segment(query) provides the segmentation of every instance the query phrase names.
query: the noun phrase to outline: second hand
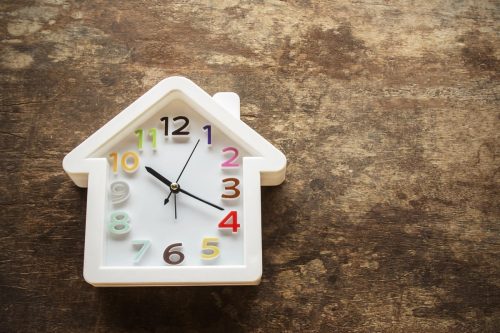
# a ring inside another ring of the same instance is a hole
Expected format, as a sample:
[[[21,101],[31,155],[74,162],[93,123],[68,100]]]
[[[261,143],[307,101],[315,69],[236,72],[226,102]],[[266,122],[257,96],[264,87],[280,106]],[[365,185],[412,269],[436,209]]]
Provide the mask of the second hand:
[[[178,177],[177,178],[176,183],[178,183],[178,182],[186,168],[190,160],[200,141],[200,139],[198,139],[186,162],[183,167]],[[177,211],[176,196],[174,193],[174,205],[175,219],[177,219]],[[165,206],[168,203],[171,196],[173,192],[170,190],[169,194],[165,200],[164,201]]]

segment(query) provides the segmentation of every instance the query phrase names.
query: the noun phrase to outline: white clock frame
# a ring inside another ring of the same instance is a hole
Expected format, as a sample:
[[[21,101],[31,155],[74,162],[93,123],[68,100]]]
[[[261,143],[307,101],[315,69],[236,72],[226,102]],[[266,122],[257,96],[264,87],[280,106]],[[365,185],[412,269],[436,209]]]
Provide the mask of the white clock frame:
[[[161,81],[65,156],[62,167],[77,186],[88,188],[84,262],[84,279],[94,286],[144,286],[177,285],[254,285],[259,283],[262,275],[261,213],[260,186],[272,186],[281,184],[285,180],[286,156],[251,128],[239,119],[239,97],[234,93],[218,93],[212,97],[190,80],[183,77],[170,77]],[[212,124],[249,152],[252,156],[243,158],[243,191],[244,265],[226,266],[186,266],[112,267],[103,265],[105,234],[105,204],[107,192],[107,177],[109,165],[106,158],[95,156],[105,156],[106,151],[130,133],[127,129],[132,128],[153,116],[173,100],[181,99]]]

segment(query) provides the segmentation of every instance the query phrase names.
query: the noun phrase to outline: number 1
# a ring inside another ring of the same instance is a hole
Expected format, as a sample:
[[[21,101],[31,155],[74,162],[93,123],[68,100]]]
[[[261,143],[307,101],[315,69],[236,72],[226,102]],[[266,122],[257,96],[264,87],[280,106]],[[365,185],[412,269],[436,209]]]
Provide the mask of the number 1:
[[[207,144],[210,146],[212,143],[211,126],[212,125],[208,124],[203,127],[203,128],[206,132],[207,130]]]
[[[167,117],[163,117],[159,120],[163,122],[164,122],[164,133],[165,137],[168,137],[168,124],[169,118]]]
[[[113,152],[108,155],[113,159],[112,166],[113,173],[116,173],[118,168],[118,154],[117,152]]]
[[[152,140],[152,148],[155,149],[156,149],[157,143],[156,145],[157,132],[156,128],[151,128],[149,131],[149,136],[151,136]]]
[[[137,144],[138,150],[142,150],[143,144],[143,130],[141,129],[137,129],[134,133],[138,136],[138,140]]]

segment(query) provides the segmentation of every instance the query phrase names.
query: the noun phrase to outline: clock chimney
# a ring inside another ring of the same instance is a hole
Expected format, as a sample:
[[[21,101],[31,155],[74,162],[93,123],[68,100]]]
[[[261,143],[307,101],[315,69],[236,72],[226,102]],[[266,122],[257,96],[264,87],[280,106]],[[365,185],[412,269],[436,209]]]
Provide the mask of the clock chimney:
[[[233,92],[220,92],[213,95],[213,99],[221,106],[233,115],[235,118],[240,119],[240,100],[239,95]]]

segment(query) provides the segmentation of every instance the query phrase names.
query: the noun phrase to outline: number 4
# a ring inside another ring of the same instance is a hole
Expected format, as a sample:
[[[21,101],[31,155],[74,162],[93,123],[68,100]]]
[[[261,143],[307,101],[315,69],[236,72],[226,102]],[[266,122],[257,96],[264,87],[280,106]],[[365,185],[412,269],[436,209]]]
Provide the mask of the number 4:
[[[237,211],[231,211],[228,215],[223,218],[218,225],[219,228],[231,228],[233,233],[237,233],[239,226],[240,228],[240,224],[237,223]],[[228,221],[231,220],[231,222]]]

